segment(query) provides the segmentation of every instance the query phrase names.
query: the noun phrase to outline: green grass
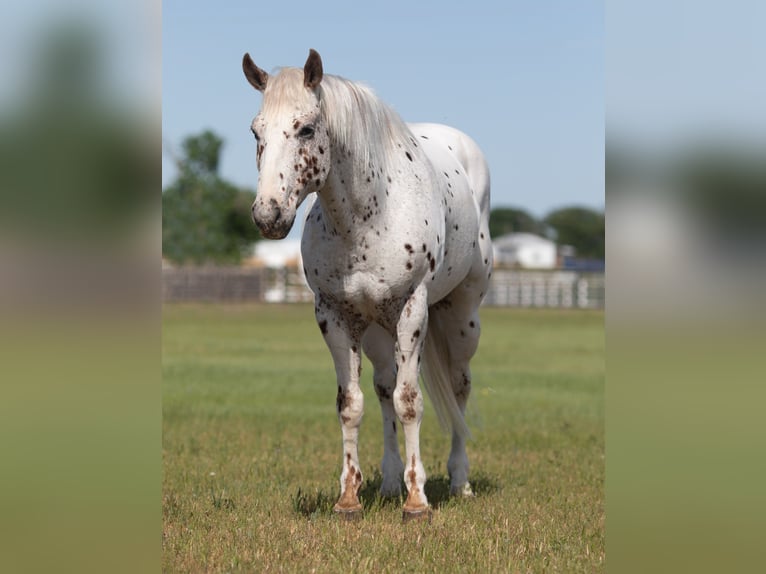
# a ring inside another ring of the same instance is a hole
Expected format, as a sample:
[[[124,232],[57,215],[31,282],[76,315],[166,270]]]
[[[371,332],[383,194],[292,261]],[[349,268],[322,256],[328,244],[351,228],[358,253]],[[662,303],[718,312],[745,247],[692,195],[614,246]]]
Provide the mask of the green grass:
[[[335,412],[336,386],[332,364],[309,306],[226,305],[165,305],[163,317],[163,570],[169,572],[287,571],[292,572],[598,572],[604,570],[604,350],[603,313],[584,311],[519,310],[487,308],[482,309],[482,341],[472,365],[474,384],[467,418],[474,437],[467,447],[476,499],[450,500],[445,466],[450,446],[428,404],[422,428],[421,450],[428,477],[426,492],[435,509],[432,523],[401,523],[401,501],[381,500],[377,495],[382,444],[381,416],[371,382],[371,366],[365,359],[362,378],[367,407],[360,437],[360,463],[366,479],[360,495],[366,512],[361,522],[343,523],[331,511],[339,490],[341,435]]]

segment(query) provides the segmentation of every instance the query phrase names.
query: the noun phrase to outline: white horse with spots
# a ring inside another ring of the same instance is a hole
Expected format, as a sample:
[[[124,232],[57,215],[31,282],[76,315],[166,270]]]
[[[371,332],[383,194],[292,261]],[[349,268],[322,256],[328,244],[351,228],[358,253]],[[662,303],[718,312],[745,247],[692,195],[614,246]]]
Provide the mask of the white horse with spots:
[[[315,316],[333,359],[337,377],[337,410],[344,440],[340,496],[334,510],[350,518],[363,511],[357,494],[363,481],[358,457],[358,434],[363,412],[363,394],[359,387],[362,349],[374,365],[374,387],[382,408],[384,440],[381,493],[386,496],[400,495],[402,477],[407,490],[404,519],[431,515],[424,489],[426,479],[419,448],[419,433],[424,403],[418,380],[422,357],[424,383],[442,423],[452,430],[452,444],[448,464],[452,494],[470,495],[464,414],[471,387],[469,362],[476,351],[480,332],[478,310],[491,275],[492,253],[488,229],[489,171],[482,154],[473,140],[453,128],[434,124],[406,124],[366,87],[335,76],[324,75],[320,55],[312,49],[303,69],[285,68],[272,76],[257,67],[247,53],[243,60],[243,70],[250,84],[263,94],[262,109],[251,124],[257,142],[258,190],[251,212],[264,237],[281,239],[291,230],[298,206],[313,192],[318,195],[307,217],[302,239],[304,272],[315,297]],[[397,438],[397,419],[402,424],[407,458],[401,460]]]

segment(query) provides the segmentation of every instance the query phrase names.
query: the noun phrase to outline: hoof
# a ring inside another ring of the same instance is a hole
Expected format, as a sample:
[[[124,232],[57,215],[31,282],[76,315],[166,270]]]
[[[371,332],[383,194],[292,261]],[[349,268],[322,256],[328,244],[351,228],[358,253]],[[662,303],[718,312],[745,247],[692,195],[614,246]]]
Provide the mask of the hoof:
[[[450,490],[450,494],[455,497],[462,498],[474,498],[475,496],[469,483],[465,483],[462,487],[458,487]]]
[[[338,517],[345,521],[357,521],[363,519],[363,511],[361,505],[357,509],[356,507],[350,508],[340,508],[336,506],[334,509],[334,511]]]
[[[429,506],[424,508],[415,510],[403,510],[402,521],[404,523],[412,521],[416,521],[420,522],[425,521],[431,523],[433,511]]]

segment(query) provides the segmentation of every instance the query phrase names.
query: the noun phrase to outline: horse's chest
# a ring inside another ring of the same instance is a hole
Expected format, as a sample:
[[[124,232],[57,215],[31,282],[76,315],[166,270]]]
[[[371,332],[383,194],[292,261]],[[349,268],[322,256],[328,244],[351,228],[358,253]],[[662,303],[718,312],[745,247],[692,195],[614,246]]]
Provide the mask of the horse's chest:
[[[358,235],[354,241],[347,241],[308,224],[304,230],[303,251],[304,270],[308,282],[314,293],[336,302],[371,321],[386,322],[388,316],[397,316],[402,307],[430,268],[426,256],[435,257],[427,250],[423,252],[422,241],[416,253],[415,247],[405,240],[396,241],[390,237],[379,237],[375,233]]]

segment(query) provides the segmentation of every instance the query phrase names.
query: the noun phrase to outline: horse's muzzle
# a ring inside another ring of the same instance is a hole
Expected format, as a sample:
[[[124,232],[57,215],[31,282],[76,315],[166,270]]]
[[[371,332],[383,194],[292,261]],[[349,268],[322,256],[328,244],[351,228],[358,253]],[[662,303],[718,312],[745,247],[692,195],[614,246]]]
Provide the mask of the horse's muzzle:
[[[270,239],[282,239],[288,234],[292,227],[296,213],[285,214],[283,210],[276,200],[272,199],[267,203],[256,199],[252,206],[252,219],[257,226],[264,237]]]

